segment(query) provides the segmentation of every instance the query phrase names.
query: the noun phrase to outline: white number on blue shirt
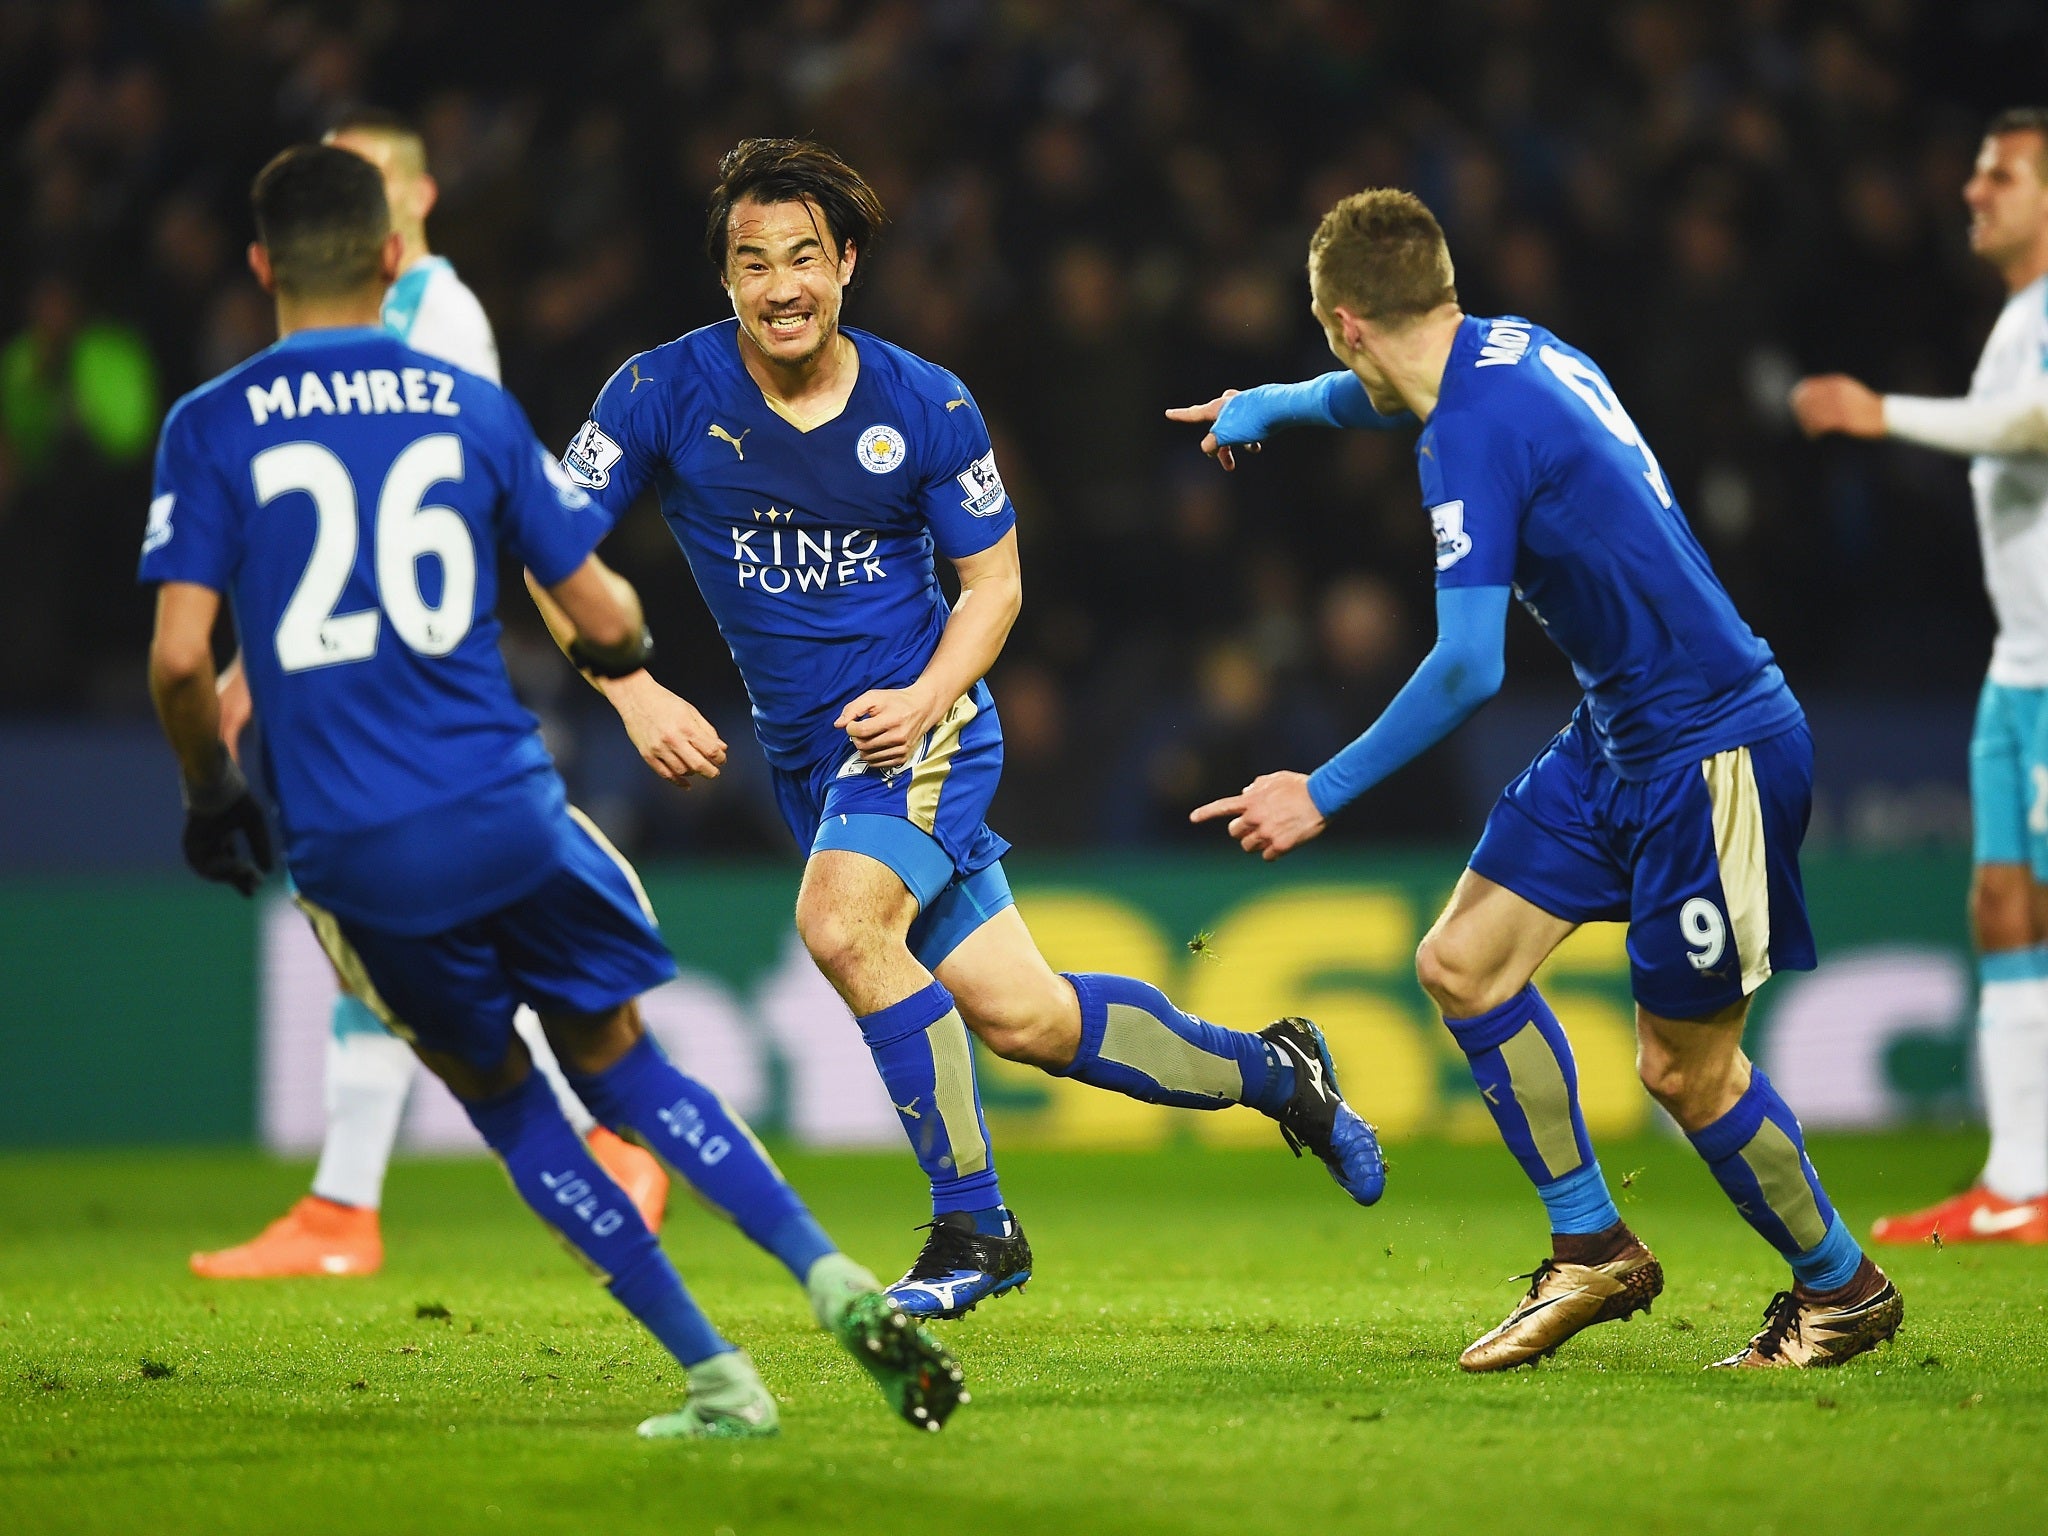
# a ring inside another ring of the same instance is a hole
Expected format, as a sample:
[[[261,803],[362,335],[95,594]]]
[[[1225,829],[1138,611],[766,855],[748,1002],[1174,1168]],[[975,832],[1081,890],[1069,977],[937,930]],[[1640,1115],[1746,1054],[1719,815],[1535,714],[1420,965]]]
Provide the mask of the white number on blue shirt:
[[[1639,451],[1645,465],[1643,477],[1664,508],[1672,508],[1673,501],[1660,465],[1638,429],[1605,380],[1584,362],[1547,345],[1540,349],[1540,359],[1556,377],[1588,406],[1596,417],[1620,442]]]
[[[368,659],[375,653],[381,617],[386,616],[408,647],[425,656],[445,656],[461,642],[472,624],[477,560],[467,525],[451,508],[422,505],[434,484],[463,478],[461,441],[450,433],[417,439],[394,460],[379,496],[375,534],[375,573],[383,615],[373,608],[339,616],[335,612],[354,566],[358,547],[357,494],[346,466],[328,448],[313,442],[286,443],[261,452],[250,463],[260,505],[295,491],[309,495],[316,513],[315,540],[309,561],[280,619],[273,643],[285,672]],[[443,568],[440,603],[428,605],[418,581],[418,560],[435,555]]]

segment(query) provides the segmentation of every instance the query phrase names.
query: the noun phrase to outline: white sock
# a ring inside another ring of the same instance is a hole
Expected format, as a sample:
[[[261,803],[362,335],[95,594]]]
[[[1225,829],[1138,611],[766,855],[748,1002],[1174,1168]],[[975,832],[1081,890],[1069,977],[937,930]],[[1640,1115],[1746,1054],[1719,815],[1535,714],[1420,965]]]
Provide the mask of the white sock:
[[[1992,1140],[1982,1182],[1993,1193],[2008,1200],[2027,1201],[2048,1194],[2048,979],[1986,981],[1981,987],[1978,1041],[1979,1072]]]
[[[314,1195],[336,1202],[374,1210],[380,1207],[382,1188],[407,1097],[418,1063],[408,1044],[389,1033],[361,1001],[344,992],[336,1001],[327,1049],[325,1087],[327,1124],[322,1153],[312,1186]]]
[[[514,1028],[527,1046],[535,1066],[546,1080],[564,1114],[579,1137],[587,1138],[598,1122],[570,1087],[546,1037],[536,1013],[522,1005],[514,1016]]]

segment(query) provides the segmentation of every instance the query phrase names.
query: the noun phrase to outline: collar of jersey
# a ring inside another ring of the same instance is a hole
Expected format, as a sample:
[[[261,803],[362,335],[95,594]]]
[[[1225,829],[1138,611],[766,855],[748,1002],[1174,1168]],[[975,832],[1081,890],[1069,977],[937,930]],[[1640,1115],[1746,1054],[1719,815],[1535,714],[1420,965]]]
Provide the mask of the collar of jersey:
[[[1459,387],[1452,382],[1462,378],[1461,365],[1476,352],[1482,341],[1485,327],[1491,323],[1491,318],[1468,315],[1461,321],[1439,385],[1437,407],[1432,411],[1430,421],[1434,422],[1446,403],[1446,398],[1456,392]]]
[[[724,344],[714,349],[731,377],[758,397],[769,416],[800,436],[808,436],[844,421],[856,400],[867,388],[872,367],[880,356],[879,340],[870,333],[842,324],[840,330],[855,346],[860,358],[860,368],[854,387],[841,411],[828,421],[808,429],[799,427],[771,403],[747,370],[739,349],[744,343],[737,317],[717,323],[725,333]]]

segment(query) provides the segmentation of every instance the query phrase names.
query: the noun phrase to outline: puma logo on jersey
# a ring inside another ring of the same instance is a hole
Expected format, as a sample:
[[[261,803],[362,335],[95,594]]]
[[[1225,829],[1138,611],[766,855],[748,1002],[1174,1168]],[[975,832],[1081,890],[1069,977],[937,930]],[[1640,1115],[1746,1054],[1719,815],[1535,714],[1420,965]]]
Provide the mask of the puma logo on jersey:
[[[642,383],[653,381],[642,377],[636,361],[630,365],[632,378],[629,393],[635,392]]]
[[[724,442],[733,447],[740,460],[744,460],[743,438],[753,429],[746,429],[736,438],[720,425],[714,423],[709,427],[707,435]]]
[[[965,397],[950,399],[945,404],[945,409],[949,412],[967,405],[969,402]]]

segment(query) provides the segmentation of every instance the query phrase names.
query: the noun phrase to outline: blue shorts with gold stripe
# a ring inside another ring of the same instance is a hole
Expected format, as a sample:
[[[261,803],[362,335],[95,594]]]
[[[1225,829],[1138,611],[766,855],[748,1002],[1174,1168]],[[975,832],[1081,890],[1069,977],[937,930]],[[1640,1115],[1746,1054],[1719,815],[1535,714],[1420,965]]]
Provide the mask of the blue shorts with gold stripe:
[[[1805,724],[1646,781],[1621,780],[1608,765],[1582,718],[1576,717],[1498,799],[1469,867],[1555,916],[1573,922],[1626,921],[1633,996],[1648,1011],[1673,1019],[1703,1018],[1750,996],[1774,970],[1811,970],[1817,962],[1797,858],[1811,809],[1813,747]]]
[[[557,825],[556,864],[536,890],[474,920],[428,935],[394,934],[336,915],[302,894],[296,896],[346,988],[395,1034],[423,1048],[453,1054],[485,1071],[494,1067],[511,1047],[514,1012],[522,1002],[542,1013],[602,1014],[663,984],[678,973],[637,874],[592,822],[571,806]]]
[[[920,914],[908,934],[911,951],[932,970],[966,937],[1014,902],[1000,862],[1010,845],[986,826],[985,816],[1000,777],[1003,749],[1000,725],[987,684],[978,682],[926,736],[906,767],[888,775],[869,769],[849,746],[801,770],[774,769],[775,794],[782,815],[806,855],[833,848],[860,853],[881,862],[897,874],[919,903]]]

